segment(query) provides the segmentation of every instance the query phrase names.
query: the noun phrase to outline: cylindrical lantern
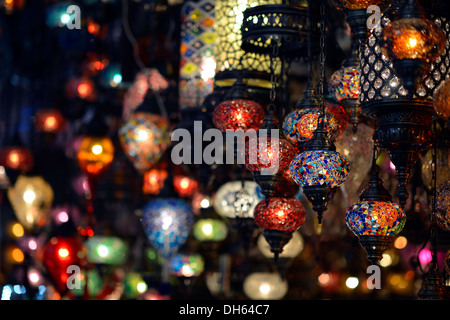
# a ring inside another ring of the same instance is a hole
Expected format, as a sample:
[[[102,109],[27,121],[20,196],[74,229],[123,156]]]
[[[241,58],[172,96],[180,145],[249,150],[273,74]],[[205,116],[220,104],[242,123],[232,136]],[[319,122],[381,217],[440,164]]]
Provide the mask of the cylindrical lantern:
[[[180,52],[181,58],[180,62],[179,99],[179,103],[180,109],[200,106],[204,99],[213,89],[214,79],[216,68],[216,63],[214,55],[214,49],[216,41],[215,24],[215,15],[214,8],[215,0],[202,0],[200,1],[185,1],[181,10],[181,39]]]
[[[248,8],[266,4],[280,4],[281,0],[250,0],[246,1],[234,0],[216,0],[215,8],[217,41],[215,48],[216,68],[215,85],[221,87],[230,87],[236,79],[236,71],[242,67],[243,75],[242,73],[243,80],[248,85],[252,87],[266,88],[270,89],[270,56],[248,52],[248,53],[241,49],[242,39],[241,27],[243,22],[244,16],[243,12]],[[274,71],[279,75],[279,59],[275,59],[277,63],[278,69]]]

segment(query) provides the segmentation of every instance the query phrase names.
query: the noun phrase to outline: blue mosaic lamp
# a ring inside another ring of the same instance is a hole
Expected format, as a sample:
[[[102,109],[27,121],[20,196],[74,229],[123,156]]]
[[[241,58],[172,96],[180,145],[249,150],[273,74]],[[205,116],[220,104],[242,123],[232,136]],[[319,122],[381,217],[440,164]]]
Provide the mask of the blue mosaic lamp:
[[[350,170],[350,166],[348,160],[336,151],[335,145],[329,140],[327,132],[325,129],[324,121],[319,121],[317,128],[312,139],[307,142],[303,152],[296,156],[289,166],[290,173],[295,182],[302,187],[304,194],[313,205],[313,210],[317,212],[318,216],[318,222],[321,223],[323,212],[327,210],[327,204],[333,197],[337,189],[345,180]]]
[[[182,200],[174,198],[163,198],[150,201],[144,208],[141,220],[145,234],[153,246],[163,258],[167,258],[173,256],[186,241],[190,233],[194,220],[194,214],[190,206]]]

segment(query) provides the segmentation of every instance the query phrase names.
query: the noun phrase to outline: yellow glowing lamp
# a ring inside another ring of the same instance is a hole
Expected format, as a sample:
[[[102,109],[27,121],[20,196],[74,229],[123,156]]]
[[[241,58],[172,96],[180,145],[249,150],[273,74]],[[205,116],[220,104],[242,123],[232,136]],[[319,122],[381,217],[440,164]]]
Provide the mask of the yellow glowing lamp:
[[[42,177],[38,176],[29,177],[29,176],[20,175],[14,185],[8,189],[8,198],[10,202],[18,220],[25,229],[30,230],[36,227],[41,227],[48,222],[48,211],[52,204],[54,195],[51,187]]]
[[[77,153],[77,158],[80,168],[90,176],[97,176],[103,174],[110,166],[114,158],[114,153],[115,149],[113,144],[110,138],[106,136],[84,136],[81,142],[79,149]]]

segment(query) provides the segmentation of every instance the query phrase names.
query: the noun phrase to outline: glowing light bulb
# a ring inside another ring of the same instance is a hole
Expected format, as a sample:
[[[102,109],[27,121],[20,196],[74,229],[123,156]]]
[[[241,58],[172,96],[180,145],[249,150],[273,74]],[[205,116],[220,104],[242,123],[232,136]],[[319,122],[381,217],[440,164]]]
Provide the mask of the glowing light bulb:
[[[100,245],[97,250],[99,256],[105,258],[103,257],[107,257],[109,253],[109,249],[104,245]]]
[[[136,286],[137,291],[140,293],[144,293],[147,289],[147,284],[144,282],[139,282]]]
[[[354,277],[348,277],[345,284],[346,284],[347,287],[351,289],[355,289],[358,286],[359,282],[358,278]]]
[[[61,248],[58,250],[58,254],[60,258],[67,258],[69,255],[69,250],[66,248]]]
[[[417,39],[413,38],[409,38],[409,47],[412,48],[416,47],[418,42],[417,43]]]
[[[62,15],[61,15],[60,19],[61,23],[66,24],[70,21],[71,18],[69,14],[65,13]]]
[[[319,275],[318,280],[319,284],[322,286],[326,286],[330,281],[330,275],[326,273],[321,273],[323,274]]]
[[[15,152],[11,152],[9,156],[9,159],[11,163],[16,164],[19,162],[19,154]]]
[[[16,262],[19,263],[23,262],[25,257],[24,256],[23,252],[19,248],[15,248],[11,251],[11,255],[12,259]]]
[[[31,239],[28,243],[28,245],[29,249],[34,251],[35,250],[37,249],[37,244],[35,240]]]
[[[62,211],[58,213],[57,218],[59,222],[64,223],[68,221],[69,219],[69,217],[67,213],[68,212]]]
[[[187,189],[189,186],[189,179],[187,178],[183,178],[180,182],[180,187],[183,189]]]
[[[149,138],[149,134],[147,130],[143,129],[139,129],[137,132],[136,139],[136,141],[141,142],[145,141]]]
[[[11,230],[13,235],[18,238],[22,237],[24,234],[24,230],[23,226],[19,223],[16,223],[12,226]]]
[[[212,225],[209,223],[202,225],[202,230],[205,235],[211,235],[213,230]]]
[[[36,197],[36,196],[35,192],[31,190],[28,190],[24,192],[23,196],[23,200],[28,204],[32,204]]]
[[[96,156],[97,155],[101,154],[103,150],[102,146],[101,146],[97,144],[93,146],[92,147],[92,154],[93,152]]]
[[[407,239],[403,236],[399,236],[394,242],[394,247],[398,249],[402,249],[406,247],[407,243]]]
[[[50,116],[45,119],[45,123],[44,126],[48,129],[52,129],[56,126],[57,122],[56,118],[54,116]]]
[[[267,295],[271,291],[271,287],[270,284],[264,283],[260,285],[259,290],[263,295]]]

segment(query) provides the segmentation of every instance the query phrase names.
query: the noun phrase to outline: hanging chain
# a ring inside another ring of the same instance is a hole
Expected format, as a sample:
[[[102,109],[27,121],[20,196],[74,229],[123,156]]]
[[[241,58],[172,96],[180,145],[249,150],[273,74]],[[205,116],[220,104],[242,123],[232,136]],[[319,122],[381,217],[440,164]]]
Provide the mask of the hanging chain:
[[[273,108],[272,109],[274,112],[275,106],[277,78],[275,73],[276,67],[276,61],[275,61],[279,54],[279,47],[277,43],[276,43],[272,45],[272,51],[270,55],[270,72],[271,76],[270,80],[271,84],[270,97],[269,95],[270,101],[269,108]]]
[[[325,46],[326,37],[325,33],[326,17],[326,0],[322,0],[320,7],[320,56],[319,60],[320,66],[319,73],[320,71],[319,78],[319,89],[318,91],[320,107],[320,118],[324,119],[325,115],[324,94],[325,69],[326,45]]]

